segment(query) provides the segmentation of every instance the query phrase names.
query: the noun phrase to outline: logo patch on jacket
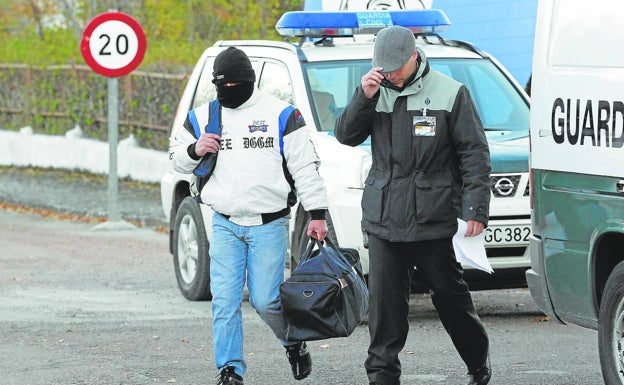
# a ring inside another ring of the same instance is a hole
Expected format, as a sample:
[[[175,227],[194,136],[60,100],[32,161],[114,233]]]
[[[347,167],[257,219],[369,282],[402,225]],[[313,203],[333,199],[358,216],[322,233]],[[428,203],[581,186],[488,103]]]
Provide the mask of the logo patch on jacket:
[[[248,126],[249,130],[250,133],[259,132],[267,132],[268,128],[268,126],[264,120],[254,120],[251,125]]]
[[[274,148],[274,137],[253,137],[249,138],[245,137],[247,138],[243,138],[243,148],[247,149],[252,148],[252,149],[261,148],[259,149],[266,148]]]

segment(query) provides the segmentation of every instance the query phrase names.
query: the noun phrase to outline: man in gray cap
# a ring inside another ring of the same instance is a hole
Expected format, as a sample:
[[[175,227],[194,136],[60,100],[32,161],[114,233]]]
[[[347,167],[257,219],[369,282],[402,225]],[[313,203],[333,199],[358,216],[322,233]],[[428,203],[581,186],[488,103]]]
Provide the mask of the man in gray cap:
[[[369,320],[370,343],[365,364],[370,384],[396,385],[400,383],[401,367],[398,356],[405,344],[408,331],[408,304],[414,267],[430,290],[432,301],[448,334],[468,370],[468,385],[486,385],[491,377],[488,336],[478,316],[468,288],[464,280],[462,267],[456,260],[451,240],[458,227],[458,218],[467,222],[466,237],[478,236],[487,224],[490,198],[489,182],[490,166],[489,150],[481,121],[467,89],[464,85],[432,69],[410,30],[399,26],[391,26],[380,31],[376,38],[371,70],[364,75],[351,100],[337,121],[335,131],[337,139],[345,145],[356,146],[371,137],[373,160],[362,197],[362,224],[368,234],[370,263],[369,278],[370,305]]]

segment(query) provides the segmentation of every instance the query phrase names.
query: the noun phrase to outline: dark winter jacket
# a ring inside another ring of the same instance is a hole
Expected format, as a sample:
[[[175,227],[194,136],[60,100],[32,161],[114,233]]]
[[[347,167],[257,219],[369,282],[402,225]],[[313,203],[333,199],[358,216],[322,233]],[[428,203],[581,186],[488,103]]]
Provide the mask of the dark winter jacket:
[[[337,139],[343,144],[357,146],[371,136],[372,166],[366,181],[362,199],[363,226],[366,231],[388,241],[407,242],[450,237],[457,231],[457,218],[479,221],[487,225],[490,195],[490,161],[488,145],[480,118],[468,91],[464,85],[430,68],[424,53],[418,50],[421,61],[414,80],[401,92],[382,87],[372,99],[367,98],[360,85],[337,121],[335,132]]]

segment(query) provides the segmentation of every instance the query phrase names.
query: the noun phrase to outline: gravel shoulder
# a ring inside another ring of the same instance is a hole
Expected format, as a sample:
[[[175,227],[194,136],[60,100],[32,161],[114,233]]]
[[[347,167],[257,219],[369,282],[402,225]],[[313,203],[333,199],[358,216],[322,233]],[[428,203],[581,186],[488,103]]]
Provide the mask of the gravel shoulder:
[[[44,215],[60,215],[73,216],[77,220],[103,222],[108,219],[108,176],[68,170],[56,169],[26,168],[10,166],[0,166],[0,205],[6,208],[35,210]],[[121,219],[141,227],[153,227],[163,230],[168,229],[168,224],[161,205],[160,190],[159,184],[120,179],[118,185],[117,206]]]

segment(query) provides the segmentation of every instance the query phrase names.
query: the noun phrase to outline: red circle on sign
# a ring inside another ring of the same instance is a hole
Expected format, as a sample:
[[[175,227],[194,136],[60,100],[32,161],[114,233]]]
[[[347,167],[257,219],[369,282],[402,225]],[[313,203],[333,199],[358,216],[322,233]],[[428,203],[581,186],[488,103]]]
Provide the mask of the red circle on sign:
[[[147,43],[145,35],[141,26],[133,17],[121,12],[106,12],[95,17],[88,23],[83,32],[81,42],[81,53],[86,63],[98,74],[109,77],[117,77],[127,75],[139,66],[145,55]],[[136,54],[129,63],[120,68],[111,68],[107,67],[98,61],[91,51],[90,46],[90,40],[95,29],[104,23],[110,21],[118,21],[125,24],[130,27],[136,36],[138,45]]]

